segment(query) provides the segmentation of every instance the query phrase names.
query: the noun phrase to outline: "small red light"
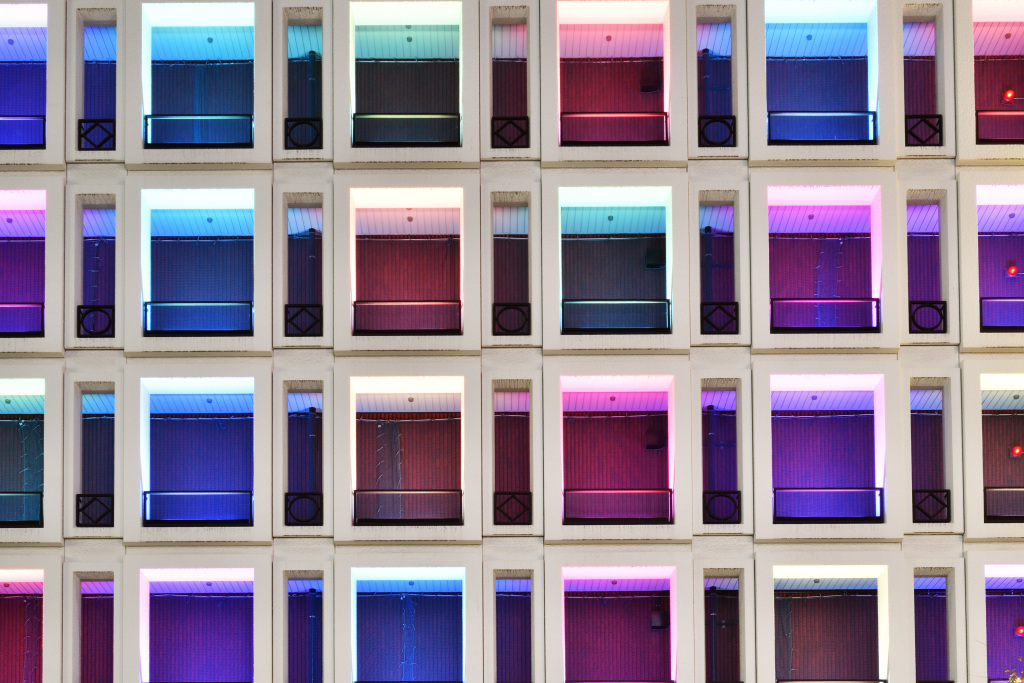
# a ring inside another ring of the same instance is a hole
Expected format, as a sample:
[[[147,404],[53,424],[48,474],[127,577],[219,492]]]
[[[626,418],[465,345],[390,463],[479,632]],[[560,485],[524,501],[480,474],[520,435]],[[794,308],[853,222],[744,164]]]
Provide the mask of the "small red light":
[[[1010,276],[1016,276],[1018,273],[1018,267],[1015,265],[1011,265],[1007,267],[1007,274]]]
[[[1024,449],[1020,446],[1014,446],[1011,450],[1011,455],[1014,457],[1021,457],[1024,453]]]
[[[1015,98],[1015,91],[1012,89],[1008,89],[1002,94],[1002,98],[1005,103],[1012,103]]]
[[[1024,625],[1018,625],[1015,629],[1015,633],[1017,636],[1024,637]]]

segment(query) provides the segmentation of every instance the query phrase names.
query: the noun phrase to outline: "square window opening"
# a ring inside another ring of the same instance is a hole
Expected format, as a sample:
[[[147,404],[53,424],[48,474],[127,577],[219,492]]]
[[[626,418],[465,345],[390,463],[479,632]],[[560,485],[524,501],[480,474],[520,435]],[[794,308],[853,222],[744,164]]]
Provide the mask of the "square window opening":
[[[702,481],[703,493],[702,513],[704,524],[739,524],[741,520],[741,493],[739,489],[739,474],[737,432],[737,388],[727,386],[713,387],[709,384],[701,392]]]
[[[0,262],[4,262],[4,276],[0,282],[0,338],[44,337],[44,317],[46,266],[45,255],[47,196],[46,190],[0,190]],[[4,118],[0,113],[0,136],[3,136]],[[0,69],[5,68],[0,61]]]
[[[529,83],[527,66],[528,52],[528,30],[527,17],[517,12],[513,8],[491,7],[491,148],[498,149],[528,148],[530,144],[529,111]]]
[[[286,79],[287,111],[285,122],[285,149],[323,149],[322,86],[322,66],[323,44],[322,12],[316,10],[317,18],[304,16],[310,10],[302,10],[303,17],[297,10],[286,11],[287,69]]]
[[[0,528],[39,528],[43,526],[45,383],[44,379],[0,379]]]
[[[1024,70],[1024,10],[1015,6],[979,0],[973,4],[973,35],[976,126],[976,144],[1024,144],[1024,88],[1020,80]]]
[[[529,195],[525,193],[492,193],[493,214],[492,258],[493,262],[493,290],[492,333],[497,336],[531,335],[530,274]]]
[[[255,7],[253,3],[142,3],[142,64],[143,144],[145,148],[163,149],[208,148],[252,148],[254,137],[254,44]]]
[[[322,382],[286,382],[287,392],[287,471],[288,485],[285,494],[285,526],[323,526],[323,403]]]
[[[819,332],[876,333],[881,332],[881,188],[877,186],[850,186],[782,187],[768,187],[770,333],[815,333]]]
[[[116,149],[117,87],[117,38],[116,15],[115,11],[91,10],[87,13],[79,12],[83,19],[80,39],[82,46],[82,97],[77,133],[77,147],[79,151],[112,150]]]
[[[5,653],[5,672],[11,679],[28,683],[42,683],[43,654],[43,628],[44,572],[40,569],[2,569],[0,573],[2,584],[0,592],[0,652]]]
[[[307,196],[285,195],[287,206],[287,256],[286,263],[287,301],[285,305],[285,336],[306,337],[323,337],[323,222],[322,195],[311,194]]]
[[[696,28],[697,53],[698,101],[698,146],[703,147],[736,147],[736,118],[734,110],[732,49],[732,20],[715,17],[698,17]],[[707,225],[702,221],[701,226]]]
[[[80,629],[78,636],[79,654],[79,680],[83,683],[108,683],[113,680],[114,656],[114,578],[112,574],[103,576],[90,574],[90,578],[82,577],[79,586]]]
[[[525,683],[533,680],[532,637],[532,575],[508,571],[496,572],[495,585],[495,635],[496,683]]]
[[[1024,430],[1024,387],[1024,375],[981,375],[981,409],[984,511],[984,518],[986,523],[1013,522],[1024,522],[1024,440],[1020,437]]]
[[[943,145],[943,121],[938,100],[936,77],[937,70],[936,47],[936,19],[903,17],[903,58],[905,125],[905,146],[912,147]]]
[[[1001,332],[1024,331],[1024,278],[1018,270],[1024,266],[1024,205],[1020,198],[1024,186],[981,186],[977,187],[977,213],[980,328],[982,332]]]
[[[734,207],[733,201],[724,202],[706,201],[702,200],[699,208],[700,284],[700,306],[701,334],[730,335],[739,333],[739,310],[736,295]]]
[[[322,575],[315,578],[288,578],[287,583],[287,675],[286,680],[290,683],[323,683],[323,649],[324,617],[323,584]]]
[[[79,301],[76,318],[76,336],[80,338],[112,338],[115,333],[116,265],[116,213],[112,197],[104,197],[97,203],[84,204],[80,210],[82,256]]]
[[[741,681],[741,650],[740,646],[741,634],[739,577],[710,576],[703,579],[704,598],[705,679],[707,683],[723,683]]]
[[[19,4],[1,5],[6,20],[0,30],[0,149],[46,149],[47,82],[47,65],[48,39],[47,24],[48,6],[44,4]]]
[[[533,523],[531,473],[531,425],[530,402],[531,383],[527,380],[503,380],[495,382],[493,397],[494,411],[494,525],[529,525]]]
[[[76,493],[76,526],[80,528],[101,527],[114,527],[115,475],[114,453],[115,449],[115,397],[113,385],[109,383],[79,384],[81,393],[80,416],[81,439],[78,487]]]

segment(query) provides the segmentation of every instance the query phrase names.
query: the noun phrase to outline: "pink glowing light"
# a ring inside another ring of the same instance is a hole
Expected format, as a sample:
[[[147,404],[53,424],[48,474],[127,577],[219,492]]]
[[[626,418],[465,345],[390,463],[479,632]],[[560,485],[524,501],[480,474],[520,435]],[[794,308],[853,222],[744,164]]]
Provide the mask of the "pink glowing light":
[[[40,583],[44,581],[44,570],[40,569],[0,569],[0,583]],[[1,12],[3,6],[0,7]]]
[[[20,190],[0,190],[0,211],[46,211],[46,190]],[[0,12],[2,12],[4,6],[0,4]]]
[[[675,575],[675,568],[671,566],[584,566],[580,567],[562,567],[562,574],[563,581],[569,580],[648,579],[673,579]]]
[[[668,2],[664,0],[562,0],[557,3],[558,24],[660,24],[668,21]]]
[[[673,386],[673,377],[668,375],[637,375],[605,376],[598,376],[564,376],[560,378],[562,392],[600,393],[618,392],[668,392]]]
[[[0,4],[0,27],[27,28],[46,28],[48,8],[46,4]]]
[[[790,186],[768,186],[767,191],[768,206],[869,206],[880,199],[881,186],[872,185],[810,186]]]
[[[1009,205],[1014,206],[1019,204],[1023,192],[1024,194],[1024,185],[978,185],[976,189],[976,198],[978,206],[998,205]]]

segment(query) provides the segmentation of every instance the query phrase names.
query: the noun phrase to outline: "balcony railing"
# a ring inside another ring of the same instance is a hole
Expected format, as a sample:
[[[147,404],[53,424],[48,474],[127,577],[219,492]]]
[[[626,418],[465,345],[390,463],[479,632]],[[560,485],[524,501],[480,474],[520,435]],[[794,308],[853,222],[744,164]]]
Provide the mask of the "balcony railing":
[[[951,519],[951,493],[950,489],[934,490],[914,489],[912,493],[913,497],[913,523],[948,523]]]
[[[463,522],[462,490],[413,490],[380,489],[376,490],[354,490],[354,512],[353,525],[358,526],[461,526]]]
[[[981,297],[979,306],[980,322],[980,332],[1017,332],[1024,331],[1024,297]]]
[[[560,114],[561,146],[666,146],[669,141],[669,120],[668,113],[662,112],[564,112]],[[632,135],[628,136],[612,132],[626,128]]]
[[[776,683],[888,683],[888,679],[865,679],[853,677],[844,678],[821,679],[804,678],[792,679],[776,679]]]
[[[42,115],[7,115],[0,117],[0,150],[23,149],[46,149],[46,117]]]
[[[285,323],[285,337],[323,337],[323,304],[286,304],[284,309]]]
[[[44,337],[44,302],[1,302],[0,307],[0,338],[11,338]]]
[[[323,492],[285,492],[285,526],[323,526]]]
[[[492,335],[497,336],[527,336],[531,334],[531,303],[494,303],[492,307]]]
[[[703,492],[703,524],[741,524],[741,491],[711,490]]]
[[[82,528],[101,528],[114,526],[114,494],[102,494],[84,493],[76,495],[76,526]]]
[[[561,334],[666,334],[671,332],[671,301],[666,299],[564,299],[561,305]]]
[[[532,492],[516,492],[494,491],[494,509],[493,524],[498,525],[532,525]]]
[[[565,683],[675,683],[675,681],[670,679],[647,679],[635,677],[627,678],[605,679],[590,678],[582,679],[565,680]]]
[[[768,145],[877,145],[878,131],[877,113],[873,111],[771,111],[767,113],[768,137]],[[816,131],[821,131],[821,135],[813,136]]]
[[[41,528],[43,524],[43,492],[0,491],[0,528]]]
[[[726,116],[708,115],[700,115],[698,119],[698,147],[736,147],[736,117],[731,115]]]
[[[984,487],[984,522],[989,523],[1017,523],[1024,522],[1024,487]]]
[[[115,326],[114,305],[77,305],[77,338],[106,338],[113,337],[115,333]]]
[[[880,333],[880,298],[839,298],[829,299],[807,298],[771,298],[770,303],[770,333],[832,333],[836,332],[853,333],[861,332],[868,333]],[[818,324],[807,324],[812,320]]]
[[[858,487],[779,487],[773,489],[773,522],[777,524],[853,523],[884,523],[884,497],[882,488]]]
[[[148,337],[169,336],[253,336],[253,301],[151,301],[143,303],[143,334]]]
[[[96,151],[100,150],[107,151],[115,149],[116,141],[115,137],[116,125],[116,119],[78,119],[77,145],[78,151]]]
[[[254,143],[254,123],[252,114],[220,114],[214,115],[187,114],[183,115],[144,115],[143,146],[148,149],[164,149],[213,148],[218,149],[241,148],[252,148]]]
[[[1024,110],[981,110],[976,112],[976,144],[1024,144]]]
[[[352,147],[461,147],[461,113],[450,113],[358,113],[352,115]]]
[[[738,302],[701,302],[701,334],[714,335],[731,335],[739,333],[738,324]]]
[[[674,514],[673,490],[669,489],[609,489],[565,489],[563,493],[563,525],[598,524],[673,524]]]
[[[322,129],[322,118],[318,117],[303,118],[295,117],[285,119],[285,149],[323,149]]]
[[[252,527],[254,518],[253,492],[249,490],[225,490],[175,491],[143,491],[143,527]]]
[[[943,146],[943,121],[941,115],[905,115],[905,145],[909,147],[926,146]]]
[[[526,148],[530,147],[530,136],[529,117],[492,117],[491,122],[492,148],[497,149]]]
[[[947,330],[947,305],[945,301],[909,301],[909,320],[910,334],[944,334]]]
[[[377,301],[361,300],[353,302],[353,335],[380,335],[385,336],[408,335],[461,335],[461,300]]]

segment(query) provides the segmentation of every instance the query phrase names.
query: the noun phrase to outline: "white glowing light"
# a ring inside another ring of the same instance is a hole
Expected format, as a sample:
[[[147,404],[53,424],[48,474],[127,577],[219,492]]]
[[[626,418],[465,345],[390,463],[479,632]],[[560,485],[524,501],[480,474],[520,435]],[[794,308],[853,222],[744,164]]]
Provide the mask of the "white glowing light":
[[[188,189],[144,189],[141,193],[144,210],[187,209],[197,210],[216,209],[244,209],[253,210],[255,205],[255,190],[251,188],[237,188],[205,189],[192,188]]]
[[[664,0],[560,0],[557,4],[558,24],[660,24],[668,21],[668,3]]]
[[[834,375],[770,375],[770,391],[873,391],[883,382],[883,374],[838,374]]]
[[[870,205],[879,198],[881,191],[880,185],[824,185],[822,186],[769,186],[767,190],[768,206],[863,206]]]
[[[253,377],[206,377],[194,378],[141,378],[141,386],[151,394],[243,394],[250,395],[255,392],[255,382]]]
[[[44,4],[20,4],[0,4],[0,27],[25,28],[47,28],[47,20],[48,6]]]
[[[46,211],[46,190],[26,190],[0,190],[0,210],[17,211]],[[2,12],[2,6],[0,6],[0,12]]]
[[[255,7],[254,3],[231,2],[205,3],[144,3],[142,7],[143,21],[153,27],[230,27],[234,26],[253,27],[255,23]]]
[[[255,568],[190,568],[146,568],[140,569],[140,576],[150,582],[195,582],[199,581],[208,582],[220,581],[229,582],[253,582],[255,578]]]
[[[665,206],[670,205],[671,187],[652,187],[648,186],[624,187],[562,187],[558,189],[559,203],[560,207],[595,206],[636,207]]]
[[[45,396],[45,380],[33,378],[8,378],[6,379],[0,379],[0,395],[11,396]]]
[[[351,2],[350,9],[352,20],[355,25],[462,25],[462,9],[461,2]]]
[[[353,395],[374,393],[389,394],[418,394],[441,393],[456,393],[462,395],[464,391],[464,377],[459,376],[451,377],[355,377],[351,378],[351,391]]]
[[[463,208],[463,188],[351,188],[350,193],[351,202],[354,208],[404,208]]]
[[[618,391],[641,392],[666,392],[672,389],[673,380],[672,376],[652,375],[626,375],[624,376],[564,376],[560,378],[562,392],[595,392],[600,393]]]
[[[882,578],[887,572],[887,565],[802,565],[798,566],[773,566],[773,579],[802,579],[825,578]]]

